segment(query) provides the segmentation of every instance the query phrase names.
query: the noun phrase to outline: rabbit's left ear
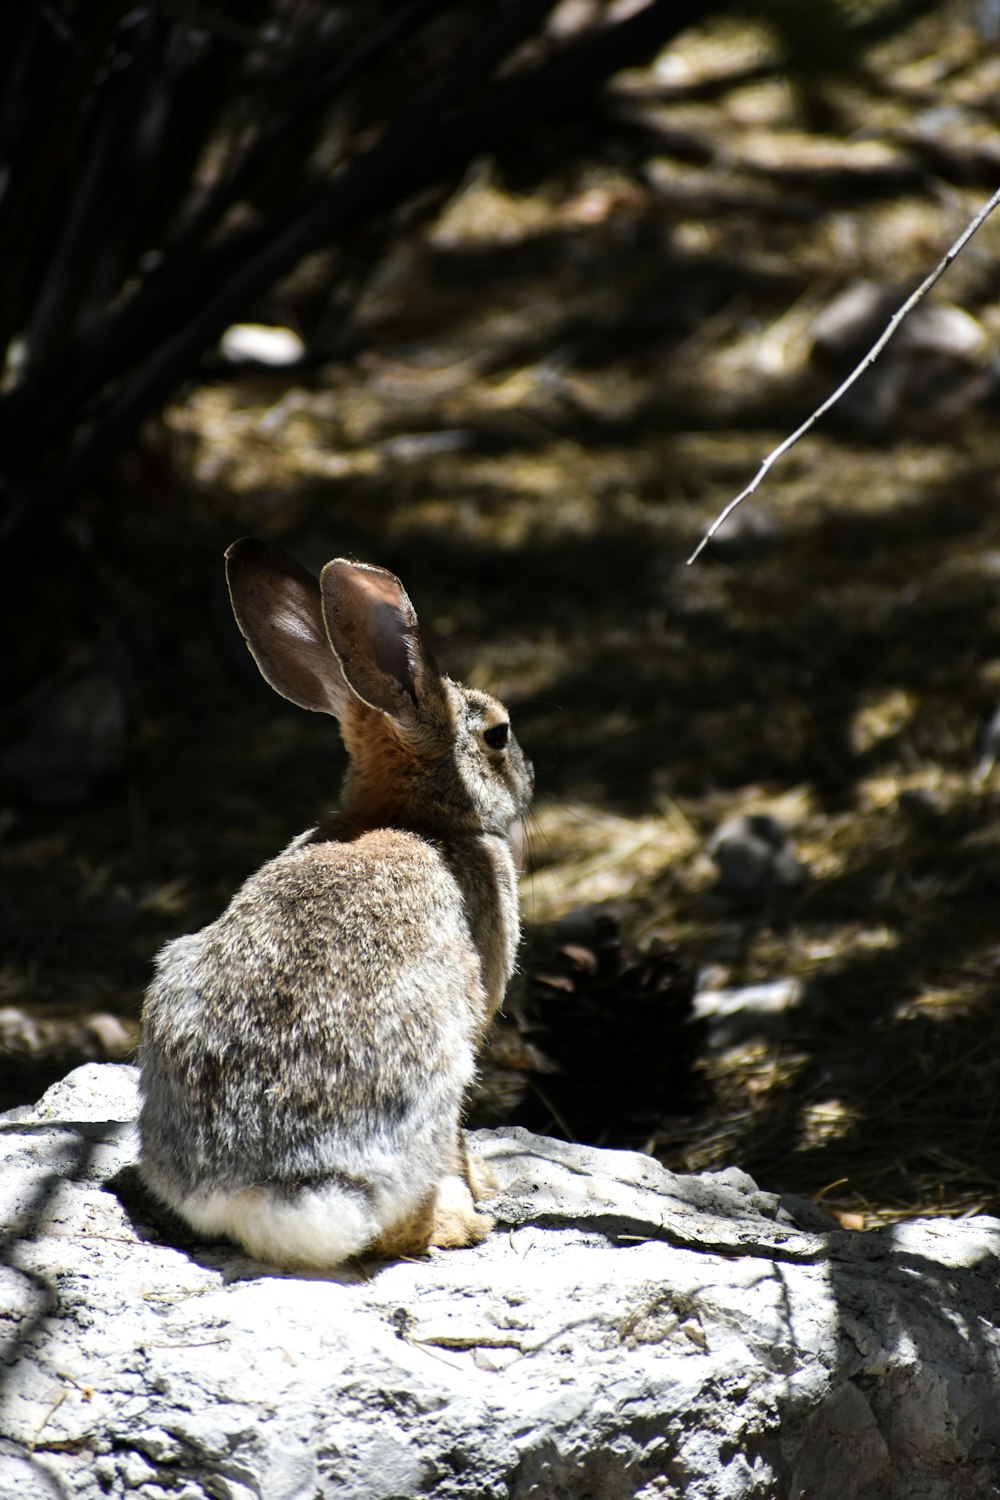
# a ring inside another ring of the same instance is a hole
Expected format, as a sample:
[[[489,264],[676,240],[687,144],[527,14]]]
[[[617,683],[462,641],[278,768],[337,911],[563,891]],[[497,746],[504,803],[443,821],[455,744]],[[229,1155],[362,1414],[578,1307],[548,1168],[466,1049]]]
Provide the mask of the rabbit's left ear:
[[[232,544],[226,553],[226,572],[233,611],[240,629],[265,680],[280,694],[303,708],[334,714],[340,720],[352,700],[338,657],[331,648],[324,622],[318,579],[279,548],[254,538],[244,538]]]
[[[445,695],[441,675],[433,656],[422,637],[415,610],[398,578],[383,568],[336,558],[323,568],[320,581],[323,614],[329,639],[350,688],[361,700],[405,725],[440,717],[436,711]]]

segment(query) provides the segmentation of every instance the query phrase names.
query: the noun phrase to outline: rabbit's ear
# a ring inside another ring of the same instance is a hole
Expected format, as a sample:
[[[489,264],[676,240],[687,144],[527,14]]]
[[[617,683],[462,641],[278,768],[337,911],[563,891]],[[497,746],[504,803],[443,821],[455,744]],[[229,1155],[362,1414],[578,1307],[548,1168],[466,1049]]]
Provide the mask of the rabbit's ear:
[[[320,579],[323,613],[330,642],[339,659],[348,685],[361,700],[404,724],[435,717],[429,710],[443,698],[441,675],[431,652],[422,639],[416,613],[399,580],[386,569],[336,558],[323,568]]]
[[[233,611],[240,629],[264,678],[278,693],[303,708],[331,713],[339,718],[352,697],[337,657],[332,650],[325,627],[318,579],[279,548],[251,537],[233,543],[226,552],[226,572]]]

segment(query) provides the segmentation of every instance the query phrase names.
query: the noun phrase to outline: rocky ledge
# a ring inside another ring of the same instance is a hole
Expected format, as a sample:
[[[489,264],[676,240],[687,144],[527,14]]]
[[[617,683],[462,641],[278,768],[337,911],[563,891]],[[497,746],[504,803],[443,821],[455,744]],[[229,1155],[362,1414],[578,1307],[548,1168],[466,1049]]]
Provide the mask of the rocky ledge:
[[[0,1494],[7,1500],[138,1496],[138,1500],[474,1500],[620,1500],[744,1500],[744,1496],[834,1500],[972,1500],[1000,1494],[1000,1221],[920,1221],[868,1233],[846,1232],[811,1205],[762,1192],[740,1171],[681,1178],[642,1155],[577,1147],[509,1128],[474,1137],[499,1181],[495,1231],[481,1247],[320,1277],[280,1273],[247,1259],[229,1245],[199,1243],[145,1198],[134,1174],[136,1077],[128,1066],[87,1064],[48,1092],[38,1104],[0,1117],[3,1265],[0,1269]]]

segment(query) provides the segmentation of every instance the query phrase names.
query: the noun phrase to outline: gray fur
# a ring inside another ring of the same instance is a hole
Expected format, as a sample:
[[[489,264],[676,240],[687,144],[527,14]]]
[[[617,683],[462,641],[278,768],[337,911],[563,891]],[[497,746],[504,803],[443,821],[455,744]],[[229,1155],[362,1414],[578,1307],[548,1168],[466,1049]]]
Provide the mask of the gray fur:
[[[280,1263],[327,1265],[368,1248],[390,1253],[481,1239],[489,1224],[475,1210],[459,1122],[478,1047],[510,979],[519,938],[516,873],[508,833],[531,799],[532,773],[512,736],[500,753],[484,744],[483,730],[508,718],[496,700],[442,678],[420,636],[412,606],[392,574],[339,560],[325,568],[314,606],[303,595],[303,572],[275,549],[248,540],[228,553],[234,610],[263,673],[279,693],[337,714],[351,759],[340,812],[253,874],[215,923],[165,946],[146,998],[140,1056],[143,1096],[141,1169],[150,1188],[203,1232],[228,1232],[256,1253]]]

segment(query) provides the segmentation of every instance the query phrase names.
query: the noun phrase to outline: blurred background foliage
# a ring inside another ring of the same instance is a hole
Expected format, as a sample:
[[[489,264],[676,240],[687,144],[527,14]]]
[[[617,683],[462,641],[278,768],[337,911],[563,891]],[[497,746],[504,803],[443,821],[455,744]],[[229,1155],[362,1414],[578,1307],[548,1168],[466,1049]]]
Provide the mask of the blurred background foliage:
[[[335,728],[282,704],[259,682],[227,613],[220,553],[240,533],[268,535],[312,565],[351,552],[399,571],[452,672],[505,693],[537,770],[540,800],[527,843],[525,962],[473,1100],[473,1116],[652,1150],[677,1169],[743,1165],[765,1185],[814,1193],[851,1223],[996,1206],[998,793],[991,722],[1000,694],[996,227],[989,224],[830,421],[796,449],[694,569],[683,562],[707,521],[849,368],[998,182],[999,16],[988,0],[776,0],[725,6],[706,0],[507,0],[502,4],[56,0],[0,17],[0,564],[6,620],[0,754],[0,1045],[5,1098],[29,1098],[75,1061],[130,1057],[151,955],[165,939],[213,917],[238,881],[334,799],[342,761]]]

